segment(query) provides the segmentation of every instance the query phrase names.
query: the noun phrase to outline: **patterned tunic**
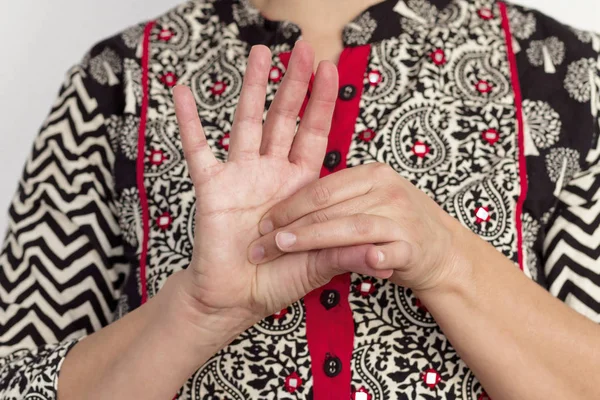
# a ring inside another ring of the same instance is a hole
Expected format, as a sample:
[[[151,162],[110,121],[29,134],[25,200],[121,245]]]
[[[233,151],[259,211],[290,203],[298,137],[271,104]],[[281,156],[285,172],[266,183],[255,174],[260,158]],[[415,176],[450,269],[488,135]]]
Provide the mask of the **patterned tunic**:
[[[536,11],[494,0],[386,0],[365,10],[343,30],[344,49],[339,61],[340,90],[322,175],[371,162],[387,163],[440,204],[447,212],[492,245],[548,291],[594,321],[600,321],[600,36],[563,25]],[[169,275],[189,265],[192,253],[195,200],[178,133],[170,89],[178,82],[192,87],[207,136],[218,159],[226,160],[229,135],[250,47],[261,42],[273,50],[267,103],[271,102],[286,69],[291,49],[302,33],[294,23],[268,21],[245,0],[192,0],[151,22],[135,26],[95,46],[69,74],[36,140],[10,211],[10,224],[0,258],[0,399],[55,399],[59,369],[68,351],[80,340],[133,310],[159,291]],[[354,274],[343,276],[248,330],[199,369],[177,393],[178,399],[484,399],[488,396],[427,311],[409,289]]]

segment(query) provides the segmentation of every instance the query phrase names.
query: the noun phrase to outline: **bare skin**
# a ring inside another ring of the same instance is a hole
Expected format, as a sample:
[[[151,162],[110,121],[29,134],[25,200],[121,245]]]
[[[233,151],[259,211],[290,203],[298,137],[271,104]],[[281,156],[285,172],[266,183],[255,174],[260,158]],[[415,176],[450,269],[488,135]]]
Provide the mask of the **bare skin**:
[[[281,310],[339,274],[351,271],[388,278],[392,273],[367,267],[364,254],[371,245],[355,247],[353,253],[340,258],[336,249],[292,254],[257,267],[246,259],[246,250],[251,242],[261,236],[257,227],[261,217],[274,205],[317,178],[325,152],[337,91],[337,70],[331,62],[322,62],[316,73],[311,99],[300,127],[295,136],[296,118],[307,91],[315,55],[307,43],[299,42],[294,50],[288,70],[263,126],[262,115],[271,60],[270,50],[262,45],[252,49],[241,95],[232,130],[228,163],[221,163],[216,160],[205,138],[191,91],[183,86],[174,89],[176,109],[185,156],[198,199],[194,251],[190,267],[171,276],[158,295],[122,319],[79,342],[69,353],[62,368],[59,381],[59,400],[80,399],[169,399],[195,370],[242,332],[265,317]],[[158,375],[162,379],[147,379]]]
[[[555,298],[527,277],[514,264],[495,248],[445,213],[434,201],[387,165],[374,163],[339,172],[312,183],[272,208],[263,218],[260,225],[262,237],[249,247],[249,259],[258,264],[276,259],[281,255],[327,248],[342,248],[340,255],[345,254],[344,246],[378,245],[367,249],[365,257],[368,265],[374,268],[394,271],[389,280],[396,284],[411,288],[433,316],[461,357],[475,374],[491,398],[504,400],[531,399],[581,399],[600,398],[600,390],[595,381],[586,375],[596,367],[600,358],[600,327]],[[257,259],[256,254],[264,254],[264,258]]]
[[[259,104],[268,71],[266,49],[260,49],[254,65],[255,75],[245,76],[245,81],[261,81],[260,85],[247,85],[236,114],[238,130],[254,129],[251,143],[239,143],[232,132],[229,161],[252,163],[247,175],[235,177],[231,172],[234,167],[223,170],[204,152],[203,160],[211,163],[209,167],[193,160],[197,143],[186,139],[185,132],[198,133],[200,122],[193,119],[191,100],[182,88],[177,88],[182,141],[186,147],[186,158],[196,185],[203,181],[203,172],[193,173],[193,163],[201,171],[207,168],[246,183],[268,184],[269,179],[255,182],[255,177],[266,176],[275,182],[266,195],[238,206],[253,216],[249,217],[243,212],[224,214],[209,207],[205,214],[211,216],[205,224],[213,227],[240,226],[237,232],[223,231],[220,235],[227,241],[216,244],[218,249],[232,255],[232,248],[237,248],[239,256],[234,262],[222,258],[222,252],[210,259],[209,253],[196,250],[192,264],[199,264],[201,260],[221,263],[232,271],[242,271],[243,280],[236,286],[225,275],[194,268],[174,274],[156,297],[118,321],[84,339],[70,351],[62,367],[58,387],[60,400],[88,398],[101,399],[132,398],[163,399],[173,394],[197,368],[245,329],[264,317],[281,309],[315,288],[324,284],[336,274],[352,270],[387,278],[392,272],[375,271],[367,266],[364,255],[369,246],[357,246],[353,255],[338,258],[337,251],[317,251],[294,257],[261,270],[270,270],[270,278],[246,260],[246,247],[260,236],[256,223],[269,207],[304,185],[317,179],[324,154],[337,90],[337,72],[331,63],[324,63],[320,78],[320,89],[313,88],[311,99],[314,118],[305,120],[307,140],[296,140],[287,165],[282,154],[291,149],[293,132],[289,111],[301,106],[289,99],[304,99],[311,71],[323,60],[336,61],[341,51],[341,33],[343,25],[375,1],[371,0],[353,0],[346,17],[322,26],[333,27],[329,31],[315,30],[316,24],[307,16],[324,6],[319,15],[338,15],[330,12],[336,2],[309,1],[286,1],[283,8],[276,2],[258,0],[255,5],[269,18],[291,20],[301,26],[304,36],[317,43],[318,55],[308,46],[301,46],[294,62],[301,78],[278,96],[283,99],[279,111],[271,112],[264,130],[252,125],[261,109],[241,111],[251,103]],[[250,148],[255,149],[257,145],[272,154],[270,159],[244,159]],[[228,194],[209,182],[205,187],[209,197],[220,203]],[[215,298],[225,278],[229,287],[254,289],[250,292],[233,290]],[[275,130],[287,129],[287,143],[278,143]],[[281,271],[287,271],[289,287],[281,284]],[[162,379],[148,382],[146,377],[160,372]],[[216,279],[209,288],[201,276],[210,276]],[[211,247],[213,243],[197,243],[194,248]],[[155,349],[154,358],[144,350],[149,346]],[[271,176],[273,170],[284,171],[284,176]],[[209,238],[218,236],[215,231],[201,236]],[[295,175],[293,182],[289,183],[285,174]],[[233,182],[225,182],[220,188],[232,187]],[[292,268],[297,263],[305,265],[302,269]],[[204,224],[199,215],[196,227]],[[223,225],[227,217],[233,224]],[[206,208],[205,204],[199,204],[198,209]],[[301,16],[296,21],[291,15]],[[289,71],[283,81],[289,80]]]
[[[329,60],[336,64],[343,49],[342,40],[342,32],[344,27],[364,10],[370,6],[381,2],[383,0],[346,0],[342,1],[336,0],[251,0],[252,4],[268,19],[277,21],[281,20],[290,21],[299,26],[302,32],[302,38],[314,47],[316,63],[323,60]]]
[[[69,354],[63,366],[59,382],[59,399],[168,399],[194,371],[241,332],[261,318],[282,308],[338,274],[350,271],[391,279],[395,283],[412,287],[436,319],[449,339],[494,399],[587,399],[600,397],[599,389],[589,375],[600,358],[600,327],[576,313],[526,278],[498,251],[439,210],[436,204],[383,166],[373,165],[330,176],[326,182],[316,180],[324,152],[336,91],[337,76],[330,62],[320,66],[302,131],[292,140],[292,119],[300,105],[293,99],[303,99],[310,72],[319,60],[336,61],[341,51],[341,28],[374,1],[347,1],[342,8],[338,0],[253,0],[269,19],[290,20],[302,27],[304,39],[316,47],[317,57],[302,43],[295,52],[286,81],[295,67],[296,82],[281,90],[278,104],[263,128],[257,123],[260,110],[249,105],[262,103],[268,65],[268,49],[255,48],[245,81],[245,86],[232,134],[229,163],[218,164],[207,147],[191,96],[185,88],[176,88],[177,113],[187,160],[197,193],[207,202],[198,205],[195,251],[190,268],[173,275],[157,296],[122,319],[81,341]],[[278,232],[294,233],[297,242],[286,247],[277,237]],[[344,179],[351,183],[341,197],[329,196]],[[372,182],[364,168],[375,168],[387,178]],[[426,229],[416,229],[413,223],[428,217]],[[234,184],[244,196],[226,190]],[[426,252],[423,242],[437,243]],[[223,291],[223,280],[232,291]],[[223,196],[228,196],[230,203],[222,204]],[[327,25],[317,18],[327,16]],[[240,229],[227,229],[232,223]],[[355,174],[367,175],[362,181]],[[365,184],[373,189],[364,193]],[[340,16],[333,23],[330,16]]]

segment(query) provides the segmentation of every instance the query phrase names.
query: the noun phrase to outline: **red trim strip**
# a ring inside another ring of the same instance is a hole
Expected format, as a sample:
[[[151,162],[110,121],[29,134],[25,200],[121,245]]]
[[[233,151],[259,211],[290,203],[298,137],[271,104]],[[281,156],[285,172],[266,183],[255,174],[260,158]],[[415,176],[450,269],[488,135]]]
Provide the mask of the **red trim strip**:
[[[325,176],[343,169],[347,168],[347,157],[354,133],[356,121],[359,115],[364,82],[363,82],[368,64],[368,60],[371,48],[369,44],[361,46],[345,48],[341,54],[338,63],[338,69],[341,89],[346,85],[353,85],[356,89],[356,94],[352,99],[347,101],[338,99],[333,117],[332,125],[327,148],[327,152],[336,150],[341,152],[341,163],[331,172],[323,166],[321,172],[321,177]]]
[[[498,2],[502,18],[502,27],[504,31],[507,49],[507,54],[510,65],[512,84],[514,92],[518,130],[519,166],[520,184],[521,188],[519,197],[517,201],[516,212],[517,241],[518,243],[518,259],[519,267],[524,270],[522,246],[523,242],[522,223],[522,219],[523,205],[527,195],[528,189],[528,180],[526,160],[524,149],[524,130],[522,100],[522,95],[518,73],[516,58],[513,48],[513,38],[508,17],[506,4],[503,2]]]
[[[319,400],[334,399],[349,399],[351,395],[351,362],[354,345],[354,322],[349,300],[351,281],[350,273],[336,277],[327,285],[308,294],[304,299],[306,309],[307,339],[311,360],[314,398]],[[341,162],[332,172],[323,166],[321,173],[321,178],[347,167],[346,160],[354,132],[364,85],[364,78],[370,52],[370,45],[344,49],[338,63],[340,86],[351,85],[357,89],[353,98],[349,100],[337,99],[327,148],[327,152],[339,151],[341,155]],[[339,304],[330,310],[325,309],[320,300],[321,294],[326,290],[336,290],[340,296]],[[341,362],[341,372],[335,377],[328,377],[324,371],[324,363],[328,356],[338,357]],[[279,58],[287,69],[291,53],[282,53]],[[302,117],[307,102],[306,98],[299,117]]]
[[[138,150],[136,171],[137,175],[137,183],[142,211],[143,238],[140,259],[140,274],[141,296],[141,303],[144,304],[147,300],[148,295],[147,291],[146,270],[150,224],[149,221],[149,210],[146,190],[144,182],[146,131],[147,116],[149,101],[149,56],[150,34],[156,22],[152,21],[145,26],[143,41],[142,70],[142,100],[139,131],[138,136]]]

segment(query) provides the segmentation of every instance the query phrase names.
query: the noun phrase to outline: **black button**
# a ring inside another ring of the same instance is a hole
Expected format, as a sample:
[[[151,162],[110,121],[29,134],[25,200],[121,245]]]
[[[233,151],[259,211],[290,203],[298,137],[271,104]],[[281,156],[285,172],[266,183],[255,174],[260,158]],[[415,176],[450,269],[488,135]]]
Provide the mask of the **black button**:
[[[332,171],[340,164],[341,158],[341,153],[338,151],[329,151],[331,152],[327,153],[324,161],[324,165],[328,170]]]
[[[339,95],[340,99],[345,100],[350,100],[354,98],[356,94],[357,91],[355,86],[350,84],[344,86],[340,88],[339,93]]]
[[[324,364],[324,372],[327,376],[331,378],[335,377],[341,373],[342,369],[342,365],[340,359],[327,353]]]
[[[321,304],[328,310],[332,309],[333,308],[337,305],[339,304],[340,299],[340,295],[338,291],[336,290],[325,290],[321,293],[320,300]]]

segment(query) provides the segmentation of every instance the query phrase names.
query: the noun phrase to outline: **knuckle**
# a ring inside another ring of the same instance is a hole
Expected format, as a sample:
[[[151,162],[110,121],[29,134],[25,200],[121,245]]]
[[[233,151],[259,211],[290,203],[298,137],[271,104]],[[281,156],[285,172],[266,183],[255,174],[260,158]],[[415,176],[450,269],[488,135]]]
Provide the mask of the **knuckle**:
[[[192,157],[199,153],[203,152],[208,146],[207,140],[203,139],[197,139],[199,140],[195,140],[187,142],[183,147],[184,153],[184,157]]]
[[[328,249],[328,251],[326,251],[327,256],[326,259],[327,264],[336,269],[340,267],[340,249],[338,248],[334,248],[332,249]]]
[[[311,289],[323,286],[331,280],[330,274],[326,271],[334,269],[333,261],[337,256],[333,255],[334,251],[329,251],[326,249],[321,249],[316,252],[313,264],[308,275],[308,283]]]
[[[282,118],[287,121],[296,121],[298,117],[298,113],[293,107],[289,105],[285,105],[281,104],[273,108],[273,112],[279,116],[281,118]]]
[[[302,128],[310,135],[316,136],[319,137],[325,137],[329,134],[330,130],[329,126],[325,123],[320,124],[314,123],[308,123]]]
[[[392,204],[397,205],[401,205],[405,201],[407,197],[407,193],[406,189],[402,186],[398,185],[394,185],[389,187],[386,191],[386,197]]]
[[[324,223],[330,220],[330,219],[325,210],[317,210],[319,211],[315,211],[312,215],[312,223]]]
[[[372,232],[374,227],[373,222],[368,215],[364,214],[356,214],[352,219],[352,229],[355,234],[359,236],[363,236],[368,234]]]
[[[326,186],[321,183],[316,183],[311,190],[311,200],[314,206],[322,206],[327,205],[331,197],[331,194],[329,190]]]
[[[282,227],[286,226],[291,223],[293,218],[292,211],[291,207],[276,207],[271,210],[271,219],[273,223],[275,228]]]
[[[273,229],[277,229],[285,227],[294,222],[298,218],[297,211],[297,207],[294,207],[292,202],[290,198],[282,201],[271,208],[267,215],[273,224]]]
[[[262,125],[263,123],[263,119],[262,115],[254,114],[243,114],[238,117],[238,121],[237,121],[239,125],[244,127],[247,126],[255,126]]]
[[[398,174],[389,164],[383,163],[373,163],[373,173],[377,175],[379,177],[390,177],[397,176]]]
[[[317,107],[320,109],[326,110],[331,109],[332,111],[335,107],[336,102],[336,98],[328,99],[328,98],[313,96],[310,101]]]

